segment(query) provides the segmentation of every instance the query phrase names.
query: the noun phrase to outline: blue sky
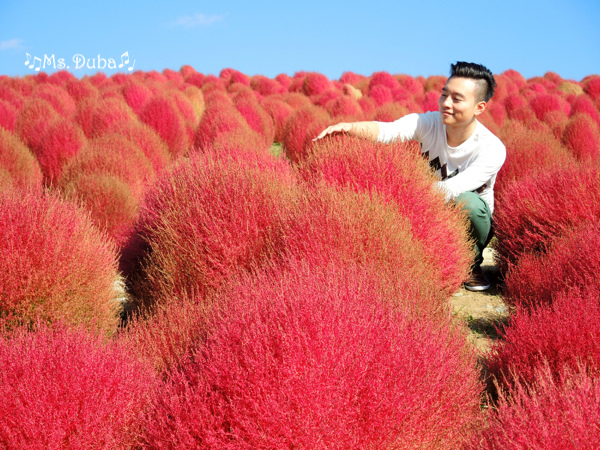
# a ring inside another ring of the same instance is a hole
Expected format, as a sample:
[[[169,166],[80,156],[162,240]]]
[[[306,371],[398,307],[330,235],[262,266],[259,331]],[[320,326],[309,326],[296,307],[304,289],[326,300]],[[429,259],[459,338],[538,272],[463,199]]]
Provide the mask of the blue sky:
[[[35,73],[25,62],[36,57],[49,60],[44,71],[51,73],[57,71],[60,58],[76,76],[96,73],[100,63],[108,75],[118,71],[178,69],[187,63],[203,74],[217,74],[224,68],[230,67],[250,75],[258,74],[273,77],[280,73],[292,75],[298,71],[317,71],[337,80],[345,70],[368,75],[378,71],[414,75],[447,75],[451,63],[460,60],[482,63],[497,74],[513,68],[528,78],[552,71],[567,79],[580,80],[588,74],[600,74],[600,0],[528,0],[442,2],[437,0],[422,2],[383,1],[349,2],[333,1],[255,2],[231,0],[211,1],[172,0],[167,2],[109,0],[94,2],[79,1],[0,0],[0,74],[19,76]],[[109,70],[110,59],[120,65],[126,51],[130,63]],[[77,68],[77,55],[87,64],[96,69]]]

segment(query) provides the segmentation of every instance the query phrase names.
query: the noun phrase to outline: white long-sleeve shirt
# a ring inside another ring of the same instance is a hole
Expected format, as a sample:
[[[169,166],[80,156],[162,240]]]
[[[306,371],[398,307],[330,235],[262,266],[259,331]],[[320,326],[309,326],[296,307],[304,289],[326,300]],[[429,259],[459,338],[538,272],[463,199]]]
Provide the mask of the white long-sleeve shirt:
[[[446,126],[442,123],[440,113],[432,111],[422,114],[409,114],[393,122],[377,122],[379,126],[378,142],[389,143],[396,140],[415,140],[421,144],[422,154],[428,158],[430,166],[438,173],[440,180],[438,186],[446,195],[447,201],[455,198],[463,192],[477,192],[488,204],[492,213],[494,209],[494,196],[493,189],[497,174],[506,159],[506,149],[502,142],[482,124],[477,121],[475,131],[467,140],[457,147],[450,147],[447,143]]]

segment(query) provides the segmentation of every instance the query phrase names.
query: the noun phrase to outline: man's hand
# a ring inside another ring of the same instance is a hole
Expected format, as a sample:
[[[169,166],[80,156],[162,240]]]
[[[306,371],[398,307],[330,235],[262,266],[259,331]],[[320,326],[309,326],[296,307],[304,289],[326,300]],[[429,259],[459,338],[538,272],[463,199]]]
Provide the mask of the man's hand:
[[[328,135],[336,133],[346,133],[352,136],[360,137],[366,139],[373,141],[377,140],[379,132],[379,125],[375,122],[369,122],[341,123],[328,127],[319,134],[313,141],[318,140]]]
[[[338,123],[340,124],[333,125],[328,127],[320,133],[317,137],[312,140],[315,141],[324,137],[330,134],[337,133],[349,133],[352,128],[352,123]]]

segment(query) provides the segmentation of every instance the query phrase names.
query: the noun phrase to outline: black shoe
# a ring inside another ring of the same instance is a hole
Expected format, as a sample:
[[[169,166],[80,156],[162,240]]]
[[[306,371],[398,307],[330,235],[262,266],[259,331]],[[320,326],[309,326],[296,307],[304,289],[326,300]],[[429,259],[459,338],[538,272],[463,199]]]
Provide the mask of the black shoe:
[[[484,291],[490,289],[490,283],[486,276],[483,273],[481,267],[473,268],[471,275],[464,284],[465,288],[470,291]]]

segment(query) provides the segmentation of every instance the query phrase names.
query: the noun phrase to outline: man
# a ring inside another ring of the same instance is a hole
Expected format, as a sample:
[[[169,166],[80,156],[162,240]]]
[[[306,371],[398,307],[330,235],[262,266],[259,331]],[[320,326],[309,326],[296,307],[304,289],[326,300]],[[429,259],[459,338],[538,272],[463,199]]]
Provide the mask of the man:
[[[393,122],[365,122],[343,123],[328,127],[315,139],[319,139],[329,134],[342,132],[374,141],[387,143],[397,140],[415,140],[420,143],[423,154],[440,177],[435,186],[445,193],[447,201],[453,200],[464,208],[470,218],[470,233],[475,242],[474,251],[475,255],[470,278],[465,283],[465,288],[472,291],[489,290],[490,284],[481,269],[483,250],[491,239],[494,204],[493,188],[497,174],[506,158],[506,150],[502,142],[476,119],[485,110],[487,103],[493,95],[496,84],[492,73],[482,65],[464,62],[459,62],[451,65],[450,76],[442,90],[438,103],[439,111],[422,114],[409,114]]]

